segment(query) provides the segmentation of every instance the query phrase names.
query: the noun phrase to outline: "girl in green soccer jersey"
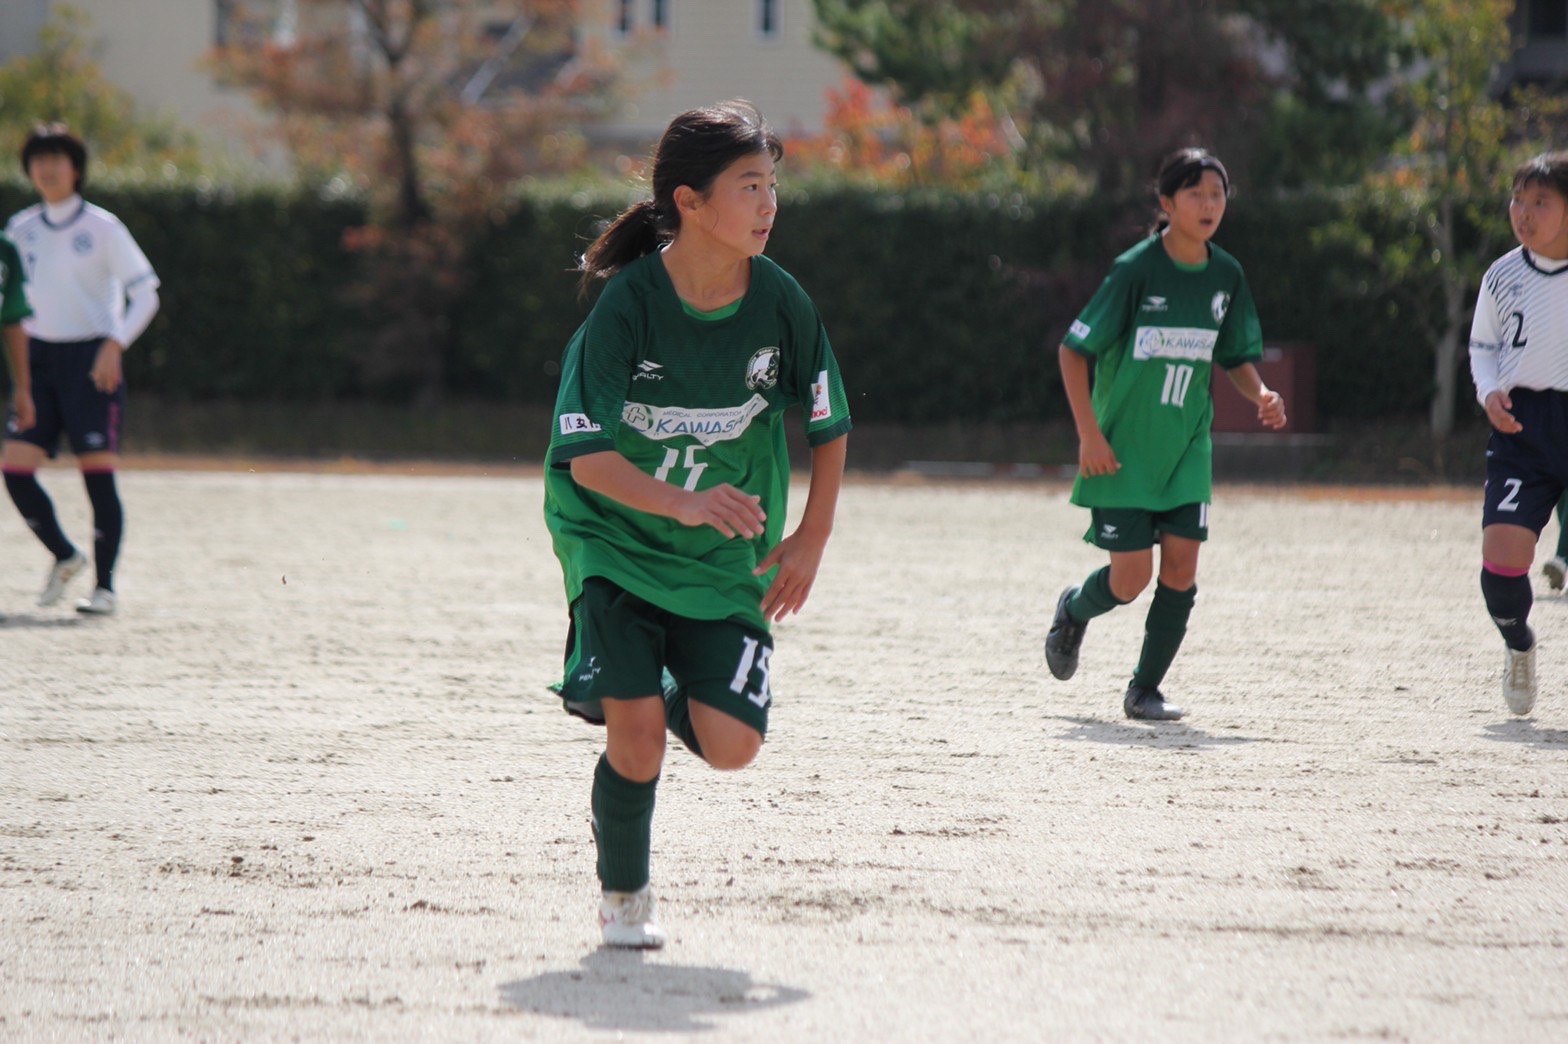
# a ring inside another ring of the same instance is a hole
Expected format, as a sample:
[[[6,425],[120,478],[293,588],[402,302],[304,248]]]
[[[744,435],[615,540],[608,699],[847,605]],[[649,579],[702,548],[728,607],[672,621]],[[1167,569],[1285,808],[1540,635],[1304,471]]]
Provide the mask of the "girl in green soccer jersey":
[[[1210,373],[1214,364],[1224,368],[1234,385],[1258,407],[1259,421],[1274,429],[1286,423],[1283,399],[1263,384],[1252,362],[1261,357],[1261,330],[1245,278],[1236,260],[1211,242],[1225,211],[1231,187],[1224,166],[1208,152],[1194,148],[1178,151],[1164,162],[1156,180],[1160,215],[1154,234],[1118,258],[1104,283],[1074,323],[1059,349],[1060,370],[1080,441],[1079,468],[1071,502],[1091,508],[1090,542],[1109,552],[1110,563],[1061,593],[1045,645],[1048,667],[1059,680],[1073,676],[1088,621],[1138,597],[1154,574],[1152,545],[1160,543],[1159,579],[1147,619],[1143,650],[1124,699],[1124,714],[1135,719],[1174,720],[1184,711],[1166,701],[1159,687],[1182,641],[1195,599],[1198,551],[1207,534],[1212,468]]]
[[[608,748],[595,769],[592,804],[604,941],[613,946],[658,947],[666,937],[654,920],[649,868],[651,823],[667,728],[714,768],[738,769],[753,761],[764,739],[769,707],[770,623],[799,610],[808,598],[832,525],[851,421],[836,362],[817,311],[797,282],[763,255],[777,213],[775,167],[782,154],[781,142],[748,102],[728,102],[678,115],[662,135],[652,164],[653,198],[625,210],[590,247],[582,260],[583,281],[609,277],[601,296],[565,351],[546,474],[545,516],[563,572],[571,614],[563,677],[556,688],[569,712],[606,726]],[[812,465],[807,504],[794,532],[783,535],[789,477],[782,415],[801,406]]]

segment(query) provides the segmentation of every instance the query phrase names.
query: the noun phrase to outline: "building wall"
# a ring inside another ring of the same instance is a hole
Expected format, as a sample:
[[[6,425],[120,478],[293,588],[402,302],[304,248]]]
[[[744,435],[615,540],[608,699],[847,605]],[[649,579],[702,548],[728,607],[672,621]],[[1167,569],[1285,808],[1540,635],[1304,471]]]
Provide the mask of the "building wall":
[[[170,117],[198,132],[217,153],[245,157],[264,119],[245,93],[220,86],[202,64],[216,38],[216,4],[211,0],[64,0],[86,18],[85,35],[106,79],[132,96],[141,111]],[[29,53],[36,45],[38,32],[57,8],[65,5],[59,0],[0,0],[0,57]]]
[[[823,127],[827,90],[845,81],[847,69],[811,44],[813,15],[810,0],[772,0],[777,32],[764,36],[758,25],[762,0],[628,0],[632,31],[620,32],[621,0],[582,0],[580,42],[621,62],[626,80],[625,105],[608,126],[589,128],[594,137],[641,151],[659,135],[673,113],[731,96],[751,98],[782,134],[815,133]],[[217,0],[0,0],[0,55],[30,52],[49,13],[66,1],[86,15],[99,63],[108,79],[131,94],[144,111],[172,116],[200,133],[220,151],[237,158],[247,155],[266,119],[244,93],[220,86],[201,64],[218,36]],[[285,0],[255,0],[250,7],[268,10],[290,7]],[[664,29],[650,25],[656,6],[665,13]]]
[[[628,36],[617,29],[622,0],[584,0],[580,33],[584,44],[621,58],[628,83],[626,105],[607,131],[625,138],[654,140],[674,113],[730,97],[745,97],[756,103],[775,128],[786,134],[819,132],[826,114],[826,90],[841,84],[849,74],[845,66],[812,45],[813,14],[810,0],[775,0],[778,29],[773,37],[764,37],[758,28],[760,0],[662,0],[667,16],[663,30],[649,26],[656,0],[629,0],[635,28]]]

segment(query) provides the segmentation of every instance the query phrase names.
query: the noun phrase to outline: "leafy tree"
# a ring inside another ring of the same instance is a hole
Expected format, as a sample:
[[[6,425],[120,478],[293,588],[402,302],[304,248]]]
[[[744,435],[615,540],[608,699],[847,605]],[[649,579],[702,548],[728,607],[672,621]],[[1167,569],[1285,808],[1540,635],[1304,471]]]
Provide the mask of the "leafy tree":
[[[0,156],[15,157],[36,123],[62,121],[87,142],[92,164],[117,171],[185,169],[199,165],[196,137],[170,120],[139,113],[131,96],[105,79],[90,46],[90,21],[73,7],[59,6],[41,31],[36,50],[0,64]]]
[[[1198,140],[1220,149],[1240,166],[1255,149],[1267,157],[1271,179],[1291,183],[1344,174],[1344,163],[1323,162],[1336,151],[1366,160],[1381,154],[1399,128],[1376,116],[1367,90],[1390,70],[1389,53],[1396,40],[1380,0],[815,0],[820,44],[842,58],[867,82],[887,85],[904,104],[949,115],[977,89],[1014,100],[1006,109],[1024,128],[1034,164],[1060,160],[1083,165],[1100,188],[1116,192],[1144,180],[1158,157],[1176,146]],[[1295,128],[1314,131],[1303,142]],[[1270,140],[1271,128],[1286,128]]]
[[[465,286],[471,245],[504,204],[509,187],[524,177],[570,170],[582,161],[582,142],[576,128],[595,117],[612,76],[571,52],[574,0],[298,0],[298,26],[284,39],[257,40],[265,33],[238,33],[239,41],[216,53],[215,64],[230,79],[250,88],[260,103],[276,115],[279,131],[304,180],[326,184],[345,180],[369,193],[372,221],[345,241],[368,262],[358,295],[372,321],[360,362],[371,382],[428,399],[442,393],[450,349],[450,311]]]
[[[1433,347],[1433,387],[1428,426],[1437,440],[1451,433],[1476,289],[1487,265],[1507,246],[1508,225],[1502,207],[1510,171],[1525,152],[1541,151],[1530,140],[1541,120],[1551,118],[1555,107],[1538,103],[1507,108],[1494,92],[1497,71],[1512,53],[1508,22],[1513,0],[1387,0],[1416,59],[1402,89],[1418,120],[1395,152],[1395,164],[1371,176],[1372,185],[1404,199],[1418,217],[1402,240],[1376,245],[1392,296],[1405,302],[1410,320],[1424,330]],[[1420,301],[1435,288],[1436,301]]]

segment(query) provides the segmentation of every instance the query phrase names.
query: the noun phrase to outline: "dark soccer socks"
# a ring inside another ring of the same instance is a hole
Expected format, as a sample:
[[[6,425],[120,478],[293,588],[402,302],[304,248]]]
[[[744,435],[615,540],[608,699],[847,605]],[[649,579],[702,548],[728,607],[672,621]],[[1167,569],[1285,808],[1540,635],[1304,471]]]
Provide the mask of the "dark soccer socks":
[[[1524,652],[1534,646],[1534,637],[1527,620],[1533,604],[1533,594],[1528,574],[1503,575],[1484,565],[1480,577],[1481,587],[1488,613],[1501,634],[1508,648]]]
[[[1146,618],[1145,635],[1139,662],[1133,676],[1133,685],[1155,689],[1162,681],[1181,646],[1197,594],[1196,586],[1180,592],[1157,581],[1155,592]]]
[[[1082,624],[1108,612],[1124,603],[1116,599],[1110,588],[1110,566],[1103,566],[1086,579],[1068,603],[1067,612],[1074,622]]]
[[[7,492],[26,523],[57,561],[65,561],[77,551],[59,525],[52,502],[38,481],[34,471],[6,470],[4,476]]]
[[[597,853],[597,869],[602,888],[607,891],[636,892],[650,882],[651,827],[658,777],[645,783],[638,783],[625,779],[612,768],[606,755],[601,755],[595,771],[591,804]]]
[[[113,572],[122,537],[124,521],[122,504],[117,492],[115,472],[111,470],[83,472],[83,476],[93,513],[94,535],[94,558],[97,577],[96,587],[113,591]]]

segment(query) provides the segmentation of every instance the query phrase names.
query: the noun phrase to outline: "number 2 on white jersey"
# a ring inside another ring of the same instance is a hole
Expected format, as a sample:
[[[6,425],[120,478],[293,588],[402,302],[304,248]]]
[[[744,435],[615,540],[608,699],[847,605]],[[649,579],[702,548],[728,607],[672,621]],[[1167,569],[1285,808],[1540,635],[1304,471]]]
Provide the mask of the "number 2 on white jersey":
[[[1161,404],[1182,408],[1193,377],[1193,367],[1188,364],[1167,364],[1161,398]]]
[[[661,481],[670,481],[670,472],[679,465],[689,472],[682,487],[689,491],[695,491],[700,476],[707,466],[707,462],[700,462],[695,458],[700,445],[694,443],[685,447],[684,462],[681,461],[681,452],[675,448],[667,448],[663,460],[652,476]]]

